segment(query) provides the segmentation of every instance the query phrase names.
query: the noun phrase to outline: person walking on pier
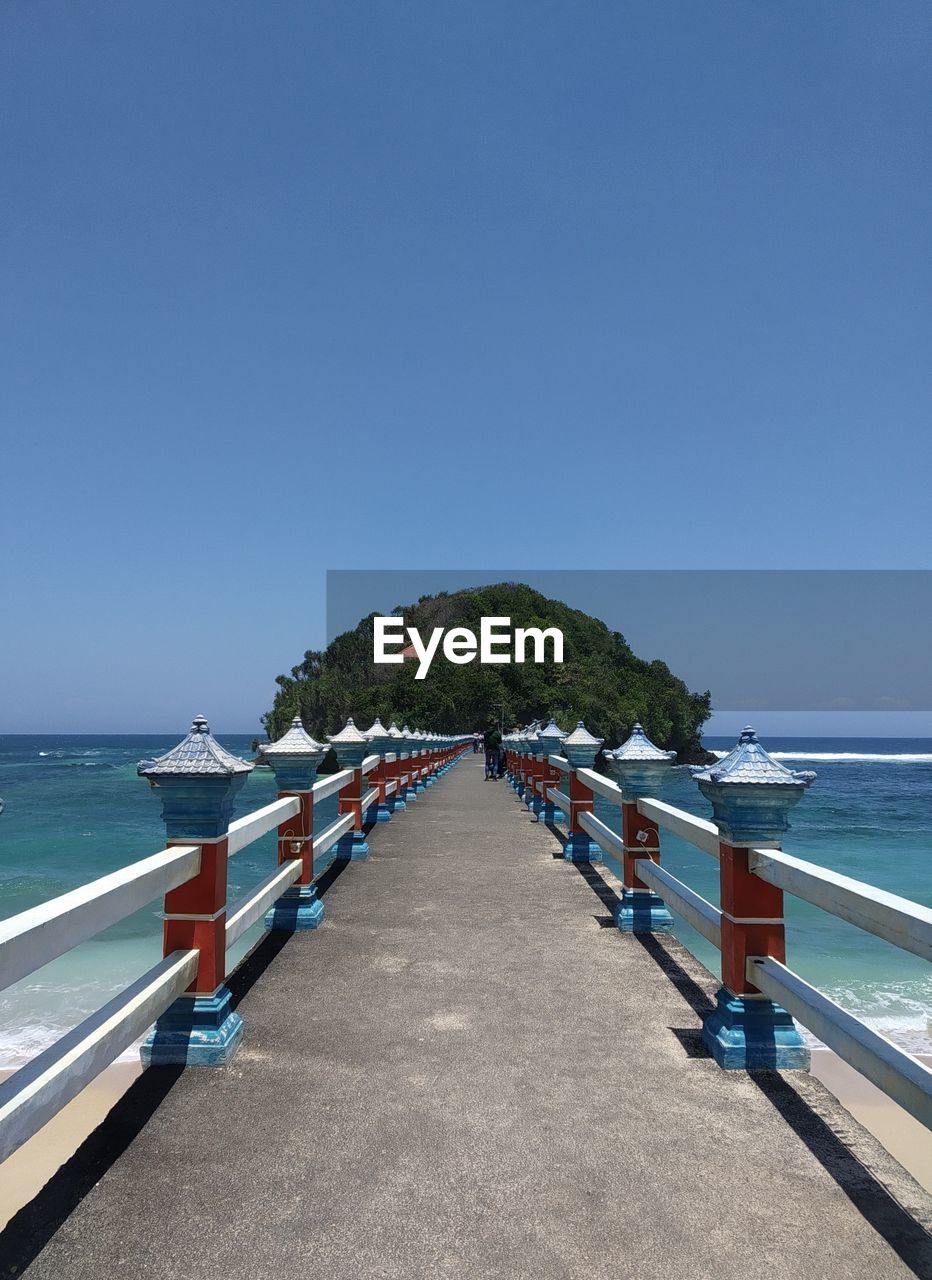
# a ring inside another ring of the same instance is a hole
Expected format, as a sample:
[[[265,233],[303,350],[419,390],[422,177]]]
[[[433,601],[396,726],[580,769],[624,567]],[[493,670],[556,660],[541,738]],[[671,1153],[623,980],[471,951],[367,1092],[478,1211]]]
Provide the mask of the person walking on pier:
[[[496,724],[492,723],[486,731],[484,736],[485,756],[485,780],[495,779],[498,775],[499,759],[502,740],[502,735]]]

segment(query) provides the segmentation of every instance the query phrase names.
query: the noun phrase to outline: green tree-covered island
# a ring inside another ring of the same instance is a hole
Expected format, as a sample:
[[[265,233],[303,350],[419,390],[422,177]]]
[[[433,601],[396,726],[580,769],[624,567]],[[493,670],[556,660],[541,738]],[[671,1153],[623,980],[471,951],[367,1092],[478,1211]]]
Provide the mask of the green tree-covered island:
[[[386,725],[393,719],[440,732],[465,732],[484,728],[492,721],[510,728],[553,713],[565,729],[581,720],[610,747],[624,740],[638,719],[654,742],[677,751],[680,763],[705,761],[709,758],[701,745],[701,729],[711,712],[710,692],[694,693],[662,661],[637,658],[621,633],[611,631],[602,621],[516,582],[421,597],[416,604],[393,610],[426,636],[436,627],[466,626],[478,633],[482,616],[509,616],[513,627],[558,627],[564,634],[564,663],[547,662],[455,665],[441,659],[434,662],[424,680],[415,679],[417,662],[377,666],[373,661],[373,613],[360,621],[354,630],[341,634],[323,651],[309,651],[289,675],[279,675],[274,705],[263,720],[269,740],[280,736],[297,713],[315,738],[334,731],[350,715],[363,727],[379,716]]]

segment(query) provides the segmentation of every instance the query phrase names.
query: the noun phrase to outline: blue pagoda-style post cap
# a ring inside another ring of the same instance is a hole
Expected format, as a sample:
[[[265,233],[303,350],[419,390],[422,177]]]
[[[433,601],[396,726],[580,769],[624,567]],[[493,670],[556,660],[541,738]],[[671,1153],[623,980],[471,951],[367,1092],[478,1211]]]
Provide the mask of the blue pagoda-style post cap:
[[[783,835],[789,828],[788,813],[799,801],[817,775],[811,771],[798,772],[788,769],[766,752],[753,729],[748,725],[742,732],[735,748],[723,759],[710,766],[693,768],[692,773],[702,792],[712,804],[714,819],[724,840],[733,845],[778,845]]]
[[[377,753],[383,757],[389,752],[395,749],[392,736],[382,723],[378,716],[371,726],[363,732],[369,743],[370,750]]]
[[[593,736],[585,727],[581,719],[572,733],[565,737],[562,743],[562,752],[573,768],[591,767],[594,763],[604,739]]]
[[[567,737],[567,733],[557,725],[555,718],[551,717],[548,724],[538,730],[537,735],[543,747],[545,757],[550,755],[559,753],[562,741]]]
[[[137,767],[137,774],[148,779],[152,787],[160,792],[162,815],[168,838],[193,841],[216,839],[226,834],[232,816],[235,798],[254,766],[226,751],[210,733],[208,722],[203,716],[196,716],[188,735],[170,751],[153,761],[141,761]]]
[[[605,751],[604,756],[609,769],[621,788],[624,800],[630,802],[649,795],[660,787],[668,770],[676,758],[676,752],[664,750],[656,746],[647,736],[640,723],[635,723],[631,735],[614,751]]]
[[[265,748],[262,754],[274,771],[279,791],[308,791],[313,787],[318,768],[328,751],[327,745],[316,741],[305,731],[300,715],[294,717],[289,728],[283,736]]]
[[[540,741],[536,728],[530,728],[525,735],[525,747],[528,754],[534,756],[541,754],[543,747]]]
[[[334,750],[341,768],[358,768],[369,753],[369,742],[366,736],[355,726],[354,720],[351,716],[344,727],[338,734],[328,737],[328,741]]]
[[[391,742],[388,751],[398,754],[404,752],[405,748],[405,742],[403,733],[398,727],[396,722],[392,721],[387,731],[387,735]]]

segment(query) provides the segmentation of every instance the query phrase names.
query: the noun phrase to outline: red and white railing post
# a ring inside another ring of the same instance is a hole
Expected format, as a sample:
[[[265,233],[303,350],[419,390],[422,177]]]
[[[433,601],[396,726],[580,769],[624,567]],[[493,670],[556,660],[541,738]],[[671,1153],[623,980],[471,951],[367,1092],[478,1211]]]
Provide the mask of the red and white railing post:
[[[749,726],[742,733],[735,749],[724,759],[706,769],[693,770],[700,789],[713,805],[713,818],[720,832],[719,852],[721,912],[722,987],[717,994],[715,1011],[704,1021],[703,1040],[721,1067],[743,1069],[806,1069],[809,1064],[809,1052],[788,1011],[760,992],[748,978],[748,959],[764,957],[785,961],[785,932],[782,890],[753,875],[749,866],[750,849],[778,848],[789,825],[787,813],[801,798],[815,774],[789,771],[765,751]]]
[[[364,800],[367,793],[367,782],[361,766],[368,752],[369,743],[366,737],[355,725],[353,719],[349,718],[342,731],[329,738],[341,768],[352,770],[351,777],[339,793],[338,810],[341,815],[352,814],[354,828],[337,842],[337,859],[365,860],[370,855],[364,829]]]
[[[593,813],[594,807],[593,791],[578,777],[578,769],[591,769],[604,739],[595,737],[586,730],[584,723],[579,721],[575,730],[562,739],[562,751],[570,766],[569,777],[569,796],[570,800],[569,833],[564,846],[564,858],[576,862],[602,861],[602,853],[600,847],[580,824],[580,815]]]
[[[670,932],[673,928],[673,919],[662,898],[638,876],[638,864],[646,858],[659,866],[661,862],[660,835],[657,823],[639,812],[638,801],[659,791],[677,753],[659,748],[647,737],[640,723],[635,723],[631,734],[617,750],[604,753],[605,763],[622,791],[623,895],[615,916],[616,923],[621,932],[644,933]]]
[[[225,984],[226,952],[228,830],[235,797],[254,766],[227,753],[212,736],[205,718],[196,716],[189,736],[158,760],[141,764],[138,771],[160,795],[169,846],[196,845],[200,848],[199,873],[164,895],[163,955],[193,949],[198,951],[197,975],[187,991],[163,1013],[140,1051],[145,1066],[166,1064],[221,1065],[231,1060],[242,1038],[242,1021],[231,1007],[231,993]]]

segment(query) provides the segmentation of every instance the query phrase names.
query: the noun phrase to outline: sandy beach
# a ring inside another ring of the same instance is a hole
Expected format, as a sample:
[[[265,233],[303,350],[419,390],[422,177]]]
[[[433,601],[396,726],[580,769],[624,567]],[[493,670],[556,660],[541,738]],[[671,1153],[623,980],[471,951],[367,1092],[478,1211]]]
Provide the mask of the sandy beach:
[[[57,1170],[78,1148],[84,1140],[103,1120],[117,1101],[142,1072],[139,1062],[116,1062],[108,1068],[31,1139],[21,1147],[0,1166],[0,1229],[22,1207],[30,1201]],[[0,1080],[7,1079],[13,1071],[0,1072]]]
[[[0,1228],[31,1199],[105,1117],[111,1108],[141,1073],[141,1066],[130,1061],[113,1064],[43,1129],[0,1167]],[[932,1138],[926,1129],[829,1049],[815,1049],[812,1054],[812,1072],[926,1190],[932,1192]],[[932,1055],[921,1059],[932,1066]]]
[[[811,1072],[842,1104],[926,1190],[932,1191],[932,1136],[927,1129],[833,1052],[825,1048],[812,1050]],[[932,1067],[932,1055],[920,1055],[920,1061]]]

